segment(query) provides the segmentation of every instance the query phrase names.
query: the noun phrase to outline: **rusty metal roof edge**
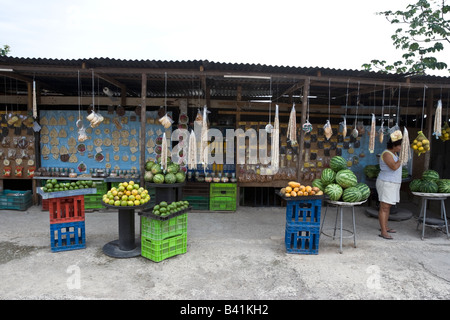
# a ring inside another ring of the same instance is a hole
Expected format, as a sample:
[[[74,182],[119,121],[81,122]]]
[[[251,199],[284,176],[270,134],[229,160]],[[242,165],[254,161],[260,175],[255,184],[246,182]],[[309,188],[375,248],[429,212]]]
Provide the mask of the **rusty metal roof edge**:
[[[41,58],[1,56],[0,63],[23,64],[38,64],[45,65],[50,64],[63,66],[66,65],[72,66],[86,63],[88,68],[111,67],[148,68],[163,69],[163,68],[186,69],[194,68],[198,70],[202,67],[205,71],[208,70],[238,72],[273,73],[302,73],[306,75],[316,76],[320,72],[322,77],[343,76],[354,76],[382,78],[396,78],[409,76],[405,74],[388,74],[379,72],[353,69],[340,69],[316,66],[317,67],[309,67],[282,65],[272,65],[256,63],[242,63],[224,62],[205,60],[175,60],[123,59],[103,57],[69,59],[53,58]],[[410,77],[411,79],[436,80],[450,80],[450,77],[431,75],[418,75]]]

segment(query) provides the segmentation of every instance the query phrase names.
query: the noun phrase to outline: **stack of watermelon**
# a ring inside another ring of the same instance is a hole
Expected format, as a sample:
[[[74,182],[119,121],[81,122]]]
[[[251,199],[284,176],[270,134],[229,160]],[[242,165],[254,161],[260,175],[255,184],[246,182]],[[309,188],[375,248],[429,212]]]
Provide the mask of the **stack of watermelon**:
[[[152,161],[147,161],[145,165],[145,170],[144,181],[157,184],[170,184],[181,183],[185,181],[186,177],[185,171],[181,168],[179,164],[173,163],[168,157],[167,165],[168,163],[167,169],[164,171],[161,165],[160,157],[156,162]]]
[[[313,180],[312,185],[317,187],[330,197],[330,200],[335,201],[352,202],[359,202],[368,199],[370,195],[370,188],[364,183],[358,182],[355,174],[351,170],[347,169],[347,163],[343,157],[339,156],[333,156],[330,161],[330,168],[325,168],[322,172],[321,178]]]
[[[437,171],[429,169],[424,171],[422,175],[421,179],[415,179],[411,181],[409,185],[410,191],[414,192],[429,193],[450,193],[450,179],[441,179]]]

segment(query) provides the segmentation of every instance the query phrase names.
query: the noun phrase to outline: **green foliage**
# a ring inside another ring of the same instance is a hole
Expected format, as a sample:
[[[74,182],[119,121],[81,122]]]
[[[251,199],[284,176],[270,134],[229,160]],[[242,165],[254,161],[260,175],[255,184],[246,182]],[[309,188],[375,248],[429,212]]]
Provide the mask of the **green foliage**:
[[[7,56],[10,51],[10,47],[8,45],[4,45],[3,48],[0,49],[0,56]]]
[[[391,24],[399,25],[395,32],[391,37],[394,47],[400,50],[405,51],[400,60],[390,63],[384,60],[379,60],[375,59],[368,63],[361,65],[367,71],[373,71],[373,66],[383,73],[400,73],[425,74],[427,70],[449,70],[446,62],[440,61],[434,56],[436,53],[444,50],[444,44],[450,43],[450,5],[447,5],[445,0],[418,0],[416,3],[408,5],[405,11],[400,10],[379,12],[378,15],[384,15]]]

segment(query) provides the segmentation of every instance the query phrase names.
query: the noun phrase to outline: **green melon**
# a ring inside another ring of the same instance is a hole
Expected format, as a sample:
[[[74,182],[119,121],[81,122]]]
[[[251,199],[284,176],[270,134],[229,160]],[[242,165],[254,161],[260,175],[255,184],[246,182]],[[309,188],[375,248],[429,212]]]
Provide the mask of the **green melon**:
[[[152,182],[153,180],[153,176],[154,176],[152,172],[150,171],[146,171],[144,175],[144,181],[148,182]]]
[[[171,173],[167,173],[169,174],[166,174],[164,178],[164,182],[168,184],[172,184],[176,183],[176,178],[175,174]]]
[[[162,173],[162,169],[160,164],[154,164],[151,169],[151,171],[154,175]]]
[[[160,173],[158,173],[154,175],[153,180],[154,183],[160,184],[164,183],[164,175]]]
[[[324,187],[323,183],[321,179],[314,179],[312,182],[312,187],[316,187],[323,191],[324,191],[325,185]]]
[[[349,187],[343,190],[342,199],[344,202],[357,202],[361,201],[362,194],[361,193],[359,189],[355,186],[353,187]]]
[[[422,179],[415,179],[411,181],[409,185],[409,188],[411,192],[419,192],[421,188]]]
[[[380,171],[379,165],[368,165],[364,167],[364,172],[366,176],[367,177],[371,179],[376,179]]]
[[[436,182],[429,180],[423,180],[420,187],[420,192],[427,193],[437,193],[438,191],[438,186]]]
[[[343,192],[343,190],[341,186],[335,183],[334,183],[327,185],[325,188],[324,193],[330,197],[330,200],[334,201],[338,201],[341,197]]]
[[[360,201],[364,201],[364,200],[368,199],[371,193],[369,186],[367,184],[363,183],[359,182],[361,183],[356,183],[358,184],[354,187],[358,188],[361,193],[361,197]]]
[[[324,186],[325,186],[334,182],[335,181],[336,173],[330,168],[326,168],[322,171],[321,175],[321,179]]]
[[[343,169],[345,170],[340,170],[336,175],[336,182],[343,188],[354,187],[358,183],[356,175],[350,170],[348,169]]]
[[[431,170],[425,170],[422,175],[422,179],[424,180],[433,181],[435,182],[440,179],[439,175],[437,171],[433,170],[429,169]]]
[[[339,171],[347,168],[347,162],[343,157],[339,156],[335,156],[331,158],[330,163],[330,167],[333,171],[337,172]]]
[[[178,172],[180,167],[179,166],[178,164],[172,163],[171,165],[167,167],[167,173],[172,173],[174,174]]]
[[[437,183],[438,185],[438,192],[441,193],[450,193],[450,180],[448,179],[442,179]]]
[[[176,181],[177,183],[181,183],[185,181],[186,176],[184,172],[182,171],[175,173]]]
[[[151,171],[152,166],[155,164],[153,161],[147,161],[145,164],[145,170],[147,171]]]

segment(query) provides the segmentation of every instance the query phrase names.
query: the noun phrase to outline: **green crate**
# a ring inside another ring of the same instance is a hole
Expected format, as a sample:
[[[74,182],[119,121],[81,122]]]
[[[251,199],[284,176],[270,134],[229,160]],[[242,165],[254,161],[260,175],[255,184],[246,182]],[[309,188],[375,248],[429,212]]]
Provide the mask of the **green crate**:
[[[172,237],[167,239],[161,240],[156,240],[141,236],[141,255],[155,262],[159,262],[171,257],[181,254],[186,253],[187,249],[187,235],[185,232],[184,234]]]
[[[183,201],[188,201],[190,206],[194,209],[197,210],[209,210],[209,197],[199,196],[185,196],[183,199]]]
[[[176,216],[167,220],[161,220],[153,219],[149,217],[142,215],[141,218],[141,235],[149,239],[156,240],[163,240],[175,236],[185,234],[187,231],[187,220],[189,214],[185,213],[178,216]]]
[[[5,189],[0,194],[0,210],[15,210],[24,211],[28,209],[28,208],[32,206],[32,195],[31,191],[18,191]]]
[[[236,197],[214,197],[210,198],[210,210],[213,211],[236,211]]]
[[[101,194],[93,194],[91,195],[84,195],[84,203],[85,209],[99,209],[104,208],[103,204],[102,203],[102,199],[103,195]]]
[[[210,198],[216,197],[217,196],[222,197],[227,196],[225,197],[236,196],[237,192],[237,185],[234,183],[211,183],[210,186]]]
[[[102,195],[107,193],[108,189],[107,183],[105,182],[98,182],[94,181],[93,187],[97,189],[97,190],[96,194],[100,194]]]

